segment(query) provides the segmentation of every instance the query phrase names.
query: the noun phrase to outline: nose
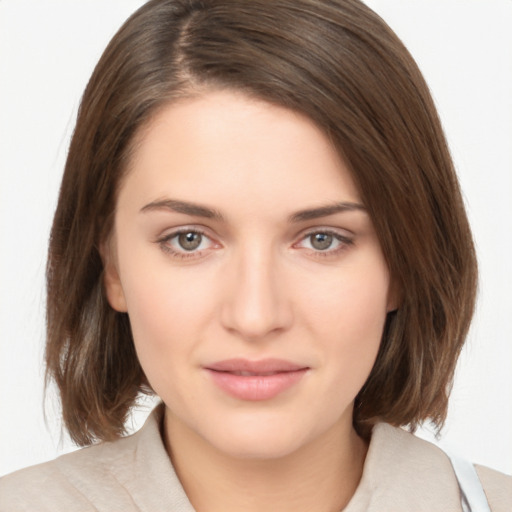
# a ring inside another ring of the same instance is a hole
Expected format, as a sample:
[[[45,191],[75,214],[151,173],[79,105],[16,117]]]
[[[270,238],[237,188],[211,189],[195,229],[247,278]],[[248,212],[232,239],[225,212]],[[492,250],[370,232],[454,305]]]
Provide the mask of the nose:
[[[280,270],[280,265],[270,251],[264,251],[260,246],[259,250],[247,250],[233,258],[226,273],[225,286],[222,293],[224,299],[222,304],[221,319],[224,328],[244,339],[252,341],[266,339],[289,328],[293,320],[291,299],[288,295],[283,274]]]

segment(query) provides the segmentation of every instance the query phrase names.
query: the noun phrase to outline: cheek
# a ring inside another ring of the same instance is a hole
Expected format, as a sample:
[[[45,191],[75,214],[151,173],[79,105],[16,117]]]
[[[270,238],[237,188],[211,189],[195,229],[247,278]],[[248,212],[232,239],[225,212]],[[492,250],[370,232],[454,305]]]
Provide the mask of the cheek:
[[[318,318],[318,323],[323,324],[326,329],[344,333],[347,339],[358,339],[363,343],[366,332],[373,339],[372,333],[381,332],[388,308],[389,273],[383,262],[370,260],[359,265],[348,266],[344,268],[336,275],[322,281],[316,278],[306,285],[302,294],[308,297],[307,306],[312,318]]]
[[[332,279],[327,287],[309,286],[308,316],[311,329],[316,329],[316,337],[323,340],[324,356],[329,359],[326,363],[331,368],[330,377],[333,382],[342,382],[356,394],[364,383],[372,368],[379,349],[387,314],[389,277],[387,269],[380,259],[346,269],[336,279]]]
[[[209,307],[208,294],[195,288],[188,279],[182,284],[179,278],[168,278],[160,275],[155,278],[149,277],[129,288],[127,294],[127,302],[129,315],[137,342],[163,344],[168,344],[176,340],[182,340],[187,338],[191,331],[196,330],[205,320]]]
[[[191,357],[201,338],[201,310],[206,310],[206,305],[201,303],[197,293],[193,288],[187,287],[183,288],[175,279],[171,281],[160,275],[155,277],[151,275],[129,287],[127,295],[128,312],[137,356],[152,389],[170,405],[177,408],[176,397],[180,395],[182,400],[194,403],[193,389],[183,388],[182,383],[193,360]],[[177,393],[169,394],[169,390],[181,390]]]
[[[179,365],[180,359],[198,343],[207,323],[211,318],[213,307],[211,302],[212,292],[207,288],[210,282],[199,275],[197,271],[177,271],[169,262],[165,254],[160,254],[153,249],[131,247],[130,251],[126,251],[120,267],[122,284],[135,345],[141,365],[150,379],[153,372],[170,373],[164,369],[165,365]]]

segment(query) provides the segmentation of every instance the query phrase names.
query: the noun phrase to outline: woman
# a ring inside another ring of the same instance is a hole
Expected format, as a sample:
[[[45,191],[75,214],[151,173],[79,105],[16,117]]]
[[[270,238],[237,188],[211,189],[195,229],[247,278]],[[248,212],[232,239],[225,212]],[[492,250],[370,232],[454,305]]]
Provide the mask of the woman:
[[[67,162],[51,238],[48,266],[48,374],[59,386],[66,426],[77,444],[104,443],[0,480],[0,510],[83,510],[461,510],[463,500],[450,461],[442,452],[395,427],[416,425],[429,419],[440,428],[446,415],[448,391],[473,310],[476,282],[474,249],[455,174],[428,89],[406,49],[379,18],[358,1],[161,1],[150,1],[123,26],[104,53],[85,92]],[[163,401],[137,435],[121,440],[127,415],[140,392],[157,394]],[[492,510],[506,510],[510,503],[510,479],[483,467],[477,470]]]

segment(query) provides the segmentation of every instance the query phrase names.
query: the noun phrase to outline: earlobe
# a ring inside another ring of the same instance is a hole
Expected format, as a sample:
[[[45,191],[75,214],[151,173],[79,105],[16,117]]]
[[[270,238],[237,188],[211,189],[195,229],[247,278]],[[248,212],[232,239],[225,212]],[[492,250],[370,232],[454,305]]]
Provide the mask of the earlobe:
[[[105,294],[110,305],[113,309],[119,312],[127,312],[127,306],[117,266],[115,247],[112,247],[112,242],[106,242],[101,244],[100,249],[100,253],[103,263],[104,268],[102,277]]]

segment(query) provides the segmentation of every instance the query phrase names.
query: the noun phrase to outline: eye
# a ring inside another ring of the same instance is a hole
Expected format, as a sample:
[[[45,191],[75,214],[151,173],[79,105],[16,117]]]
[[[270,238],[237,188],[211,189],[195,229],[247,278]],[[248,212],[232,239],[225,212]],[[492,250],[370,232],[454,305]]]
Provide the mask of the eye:
[[[201,233],[193,232],[188,232],[186,233],[181,233],[175,236],[176,241],[180,248],[184,249],[186,251],[193,251],[199,248],[203,241],[203,236]]]
[[[353,239],[343,234],[328,230],[320,230],[307,233],[299,242],[296,247],[310,250],[317,254],[328,255],[333,255],[353,244]]]
[[[202,252],[215,247],[215,243],[204,233],[197,229],[185,228],[166,235],[158,240],[157,241],[162,249],[173,256],[179,258],[183,258],[196,256],[200,256]]]
[[[323,251],[329,249],[333,244],[336,240],[332,234],[326,233],[316,233],[308,236],[311,245],[314,249]]]

